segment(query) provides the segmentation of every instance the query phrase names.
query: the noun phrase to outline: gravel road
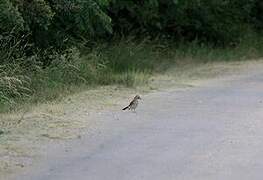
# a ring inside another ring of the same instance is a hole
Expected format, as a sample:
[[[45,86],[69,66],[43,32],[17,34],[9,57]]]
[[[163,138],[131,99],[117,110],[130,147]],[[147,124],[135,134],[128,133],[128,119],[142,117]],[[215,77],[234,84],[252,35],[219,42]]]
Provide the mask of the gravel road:
[[[263,180],[263,174],[263,73],[253,73],[220,80],[215,80],[197,87],[157,92],[143,96],[136,113],[124,112],[120,110],[104,112],[92,116],[97,121],[96,128],[88,132],[86,136],[68,143],[61,148],[60,145],[48,148],[45,159],[40,166],[21,175],[17,180],[249,180]]]

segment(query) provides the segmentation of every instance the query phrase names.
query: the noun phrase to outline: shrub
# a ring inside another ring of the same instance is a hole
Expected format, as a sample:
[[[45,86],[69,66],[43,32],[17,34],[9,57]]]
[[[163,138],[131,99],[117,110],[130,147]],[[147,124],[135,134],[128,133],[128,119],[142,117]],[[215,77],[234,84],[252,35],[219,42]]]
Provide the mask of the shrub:
[[[204,41],[208,41],[216,43],[225,43],[238,42],[249,26],[250,15],[256,0],[247,1],[245,0],[226,0],[228,1],[204,0],[199,1],[193,0],[155,0],[139,1],[131,0],[127,1],[115,0],[111,4],[110,12],[111,12],[114,24],[114,28],[118,31],[124,32],[124,34],[128,33],[133,30],[136,32],[144,33],[146,32],[153,35],[157,33],[161,33],[178,38],[192,40],[199,39]]]
[[[7,32],[23,30],[24,28],[24,21],[20,13],[16,7],[8,0],[4,0],[0,1],[0,34]]]

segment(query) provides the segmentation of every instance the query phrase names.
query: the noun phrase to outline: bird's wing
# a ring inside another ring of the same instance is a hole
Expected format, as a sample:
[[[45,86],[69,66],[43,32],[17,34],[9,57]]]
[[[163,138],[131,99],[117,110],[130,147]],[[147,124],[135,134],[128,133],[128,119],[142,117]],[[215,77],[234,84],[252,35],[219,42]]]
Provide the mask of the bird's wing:
[[[134,100],[132,100],[129,105],[130,106],[134,104]]]

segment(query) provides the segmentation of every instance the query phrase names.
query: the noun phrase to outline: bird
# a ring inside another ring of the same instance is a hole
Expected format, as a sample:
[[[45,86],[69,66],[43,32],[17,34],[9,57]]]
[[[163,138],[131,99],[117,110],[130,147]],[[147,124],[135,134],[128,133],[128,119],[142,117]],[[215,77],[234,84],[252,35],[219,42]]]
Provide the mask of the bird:
[[[141,101],[141,97],[138,95],[136,95],[132,101],[131,101],[129,105],[123,108],[122,110],[127,110],[125,109],[133,110],[135,113],[135,109],[137,108],[139,101],[140,99]]]

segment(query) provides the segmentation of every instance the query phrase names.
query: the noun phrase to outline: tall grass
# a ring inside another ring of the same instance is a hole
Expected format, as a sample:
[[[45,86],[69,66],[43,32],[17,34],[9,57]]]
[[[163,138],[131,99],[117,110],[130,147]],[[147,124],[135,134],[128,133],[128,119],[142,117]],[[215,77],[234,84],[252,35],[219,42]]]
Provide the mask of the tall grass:
[[[4,65],[0,67],[0,103],[14,103],[12,97],[25,97],[29,95],[30,91],[29,87],[28,89],[30,79],[25,76],[17,74],[16,73],[16,67],[12,66]]]
[[[223,61],[227,61],[248,60],[255,59],[259,58],[263,56],[263,36],[259,35],[252,32],[251,33],[247,32],[249,33],[244,35],[243,39],[241,39],[239,44],[233,44],[227,47],[217,47],[211,44],[207,44],[201,43],[197,40],[196,41],[176,44],[171,43],[170,49],[173,49],[172,53],[171,53],[174,58],[180,61],[189,60],[192,62],[200,62]]]
[[[4,36],[0,36],[0,47],[1,45],[0,54],[0,110],[6,110],[6,107],[12,106],[16,104],[15,98],[23,99],[29,97],[30,91],[30,79],[24,72],[26,71],[22,68],[25,58],[24,53],[26,46],[21,46],[21,42],[23,41],[23,37],[19,38],[12,36],[12,32],[11,34]]]
[[[263,40],[257,36],[248,36],[240,44],[225,48],[221,47],[216,47],[206,44],[201,44],[197,41],[189,42],[153,41],[146,40],[138,41],[130,39],[116,40],[112,43],[106,44],[99,44],[92,50],[80,52],[77,48],[71,48],[59,53],[55,51],[48,52],[41,55],[36,53],[31,56],[26,56],[23,54],[25,47],[17,51],[20,48],[19,41],[13,39],[6,42],[2,43],[0,67],[0,112],[17,109],[19,104],[26,102],[32,103],[36,103],[54,100],[76,91],[76,89],[91,87],[98,85],[106,85],[117,84],[131,87],[139,85],[146,84],[150,76],[155,72],[163,72],[172,66],[178,68],[182,65],[186,64],[205,63],[213,61],[227,61],[253,59],[259,58],[263,56]],[[52,60],[49,66],[44,68],[41,62],[41,58],[48,58]]]

